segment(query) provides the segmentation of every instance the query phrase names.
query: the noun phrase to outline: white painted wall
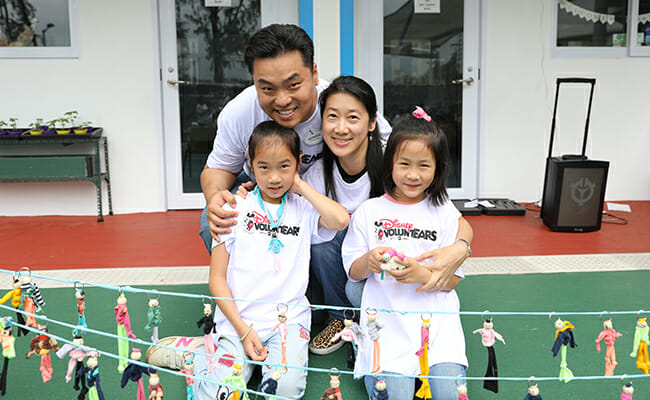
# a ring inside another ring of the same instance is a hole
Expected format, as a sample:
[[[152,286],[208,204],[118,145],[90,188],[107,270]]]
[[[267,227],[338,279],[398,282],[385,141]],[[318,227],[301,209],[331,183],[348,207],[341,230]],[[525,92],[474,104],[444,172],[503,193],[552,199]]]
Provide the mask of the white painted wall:
[[[650,114],[648,110],[650,87],[650,58],[557,59],[550,56],[551,0],[502,0],[483,2],[484,39],[482,79],[483,91],[479,195],[507,197],[520,201],[534,201],[541,197],[545,158],[547,152],[556,76],[589,76],[598,79],[595,95],[587,154],[590,158],[607,160],[611,162],[606,200],[650,200],[650,169],[646,160],[650,145]],[[155,19],[151,2],[85,0],[79,3],[82,46],[80,59],[0,59],[2,82],[0,100],[0,120],[15,115],[26,124],[38,115],[48,119],[72,109],[78,110],[82,117],[103,126],[109,139],[114,211],[118,213],[162,211],[166,209],[164,190],[164,167],[159,114],[160,106]],[[96,213],[94,184],[76,183],[0,183],[0,215],[92,215]],[[339,74],[338,2],[315,2],[314,24],[317,60],[321,77],[331,79]],[[561,101],[558,154],[579,150],[584,112],[583,91],[573,87]],[[576,113],[577,117],[566,117],[567,113]]]
[[[2,79],[0,102],[0,120],[16,115],[25,126],[38,116],[48,119],[54,118],[69,110],[78,110],[82,120],[91,120],[103,128],[109,142],[114,212],[119,213],[165,211],[162,153],[162,134],[159,130],[156,111],[159,104],[155,88],[159,85],[158,74],[155,70],[154,18],[150,1],[115,0],[111,1],[85,0],[79,2],[81,42],[81,55],[79,59],[0,59]],[[0,215],[41,215],[52,214],[75,215],[92,215],[96,213],[95,186],[88,182],[67,183],[0,183]]]
[[[647,160],[650,149],[650,115],[648,111],[650,88],[650,58],[637,57],[584,59],[575,58],[567,59],[553,58],[550,54],[550,45],[552,0],[501,0],[483,2],[485,15],[484,66],[482,73],[484,122],[481,134],[481,152],[480,194],[485,197],[495,196],[512,198],[521,201],[534,201],[541,198],[555,92],[556,77],[592,77],[597,79],[587,148],[589,158],[611,161],[605,200],[650,200],[650,169]],[[584,90],[579,86],[569,87],[565,93],[563,85],[558,108],[559,126],[555,133],[560,137],[553,154],[580,152],[586,106]]]

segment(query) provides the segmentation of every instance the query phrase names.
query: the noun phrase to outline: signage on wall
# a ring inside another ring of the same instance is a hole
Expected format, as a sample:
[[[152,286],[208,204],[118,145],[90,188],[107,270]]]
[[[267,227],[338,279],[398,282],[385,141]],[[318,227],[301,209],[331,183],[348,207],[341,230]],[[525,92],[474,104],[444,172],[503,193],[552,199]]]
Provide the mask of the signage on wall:
[[[414,14],[423,13],[440,13],[440,0],[414,0]]]
[[[205,7],[231,7],[232,5],[232,0],[205,0]]]

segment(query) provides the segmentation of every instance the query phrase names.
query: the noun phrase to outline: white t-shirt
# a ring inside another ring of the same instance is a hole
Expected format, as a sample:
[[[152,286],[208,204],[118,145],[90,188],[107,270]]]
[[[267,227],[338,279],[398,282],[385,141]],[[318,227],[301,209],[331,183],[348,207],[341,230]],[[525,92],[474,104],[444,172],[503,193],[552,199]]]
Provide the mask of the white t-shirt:
[[[254,328],[261,337],[271,332],[272,328],[277,325],[278,305],[255,302],[277,302],[289,304],[309,304],[305,294],[309,277],[310,244],[313,237],[327,242],[332,239],[336,232],[318,226],[319,214],[307,200],[289,192],[278,230],[277,236],[284,246],[278,254],[280,270],[276,272],[275,254],[268,248],[271,237],[270,223],[265,211],[259,206],[257,193],[249,193],[245,199],[238,198],[235,210],[239,213],[235,227],[231,234],[222,234],[221,238],[230,256],[227,272],[227,283],[234,299],[251,299],[256,301],[237,301],[236,305],[240,315],[247,324],[254,323]],[[286,313],[288,323],[298,323],[309,329],[311,312],[308,307],[290,305]],[[215,312],[214,319],[221,335],[238,335],[225,316],[220,312]],[[277,205],[265,203],[265,207],[270,210],[273,216],[277,216]],[[213,240],[213,248],[219,244]],[[231,210],[227,204],[223,208]]]
[[[414,257],[431,250],[452,244],[457,234],[460,214],[450,201],[439,207],[433,207],[428,198],[416,204],[399,203],[388,195],[364,201],[353,215],[342,248],[343,265],[348,275],[353,262],[371,249],[382,246],[392,247],[409,257]],[[389,309],[407,311],[459,311],[459,301],[455,291],[416,293],[416,289],[422,285],[399,283],[387,272],[381,280],[379,274],[370,272],[363,293],[361,308]],[[422,315],[417,313],[388,313],[379,311],[376,320],[384,326],[380,331],[380,365],[383,370],[410,375],[420,374],[419,361],[415,353],[421,346]],[[464,337],[459,314],[432,314],[431,319],[428,361],[430,365],[445,362],[452,362],[467,366]],[[355,373],[372,373],[372,341],[364,334],[360,342],[364,352],[358,352],[355,367]],[[361,312],[360,325],[365,329],[368,313]],[[459,267],[455,274],[462,277],[462,271]]]
[[[342,177],[339,168],[333,162],[333,182],[337,197],[337,202],[342,205],[347,209],[348,213],[352,214],[359,206],[364,201],[368,199],[371,186],[370,180],[367,171],[354,182],[350,183],[345,182]],[[322,160],[318,160],[304,175],[303,178],[309,185],[322,194],[329,196],[325,193],[324,172],[324,165]]]
[[[255,86],[250,86],[228,102],[218,117],[217,130],[212,151],[208,157],[207,164],[209,168],[218,168],[236,174],[243,169],[251,177],[251,172],[248,160],[248,141],[254,128],[260,123],[272,119],[260,107]],[[300,173],[306,172],[320,156],[322,148],[322,137],[321,130],[322,124],[320,110],[317,101],[314,112],[308,120],[297,125],[294,129],[301,139],[302,163]],[[382,115],[378,115],[378,127],[380,134],[380,139],[384,145],[391,131],[391,127]],[[317,87],[318,96],[328,86],[329,82],[321,78]]]

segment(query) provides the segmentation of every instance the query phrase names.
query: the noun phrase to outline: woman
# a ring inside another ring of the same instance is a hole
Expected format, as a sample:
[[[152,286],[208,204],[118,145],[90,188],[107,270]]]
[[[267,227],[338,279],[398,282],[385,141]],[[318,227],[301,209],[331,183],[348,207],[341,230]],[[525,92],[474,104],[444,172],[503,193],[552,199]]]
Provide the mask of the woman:
[[[317,190],[343,205],[351,215],[364,200],[384,195],[382,175],[383,146],[378,133],[391,130],[388,126],[377,126],[384,119],[377,119],[377,105],[375,93],[370,85],[362,79],[351,76],[339,76],[320,94],[319,103],[322,120],[323,149],[322,158],[305,173],[304,180]],[[332,241],[312,245],[310,276],[311,303],[331,306],[360,307],[364,282],[348,282],[341,259],[341,246],[346,230],[339,232]],[[439,290],[445,286],[456,270],[469,254],[468,244],[457,242],[447,247],[422,254],[418,260],[436,257],[436,262],[426,265],[434,271],[429,282],[418,290]],[[329,309],[330,320],[324,330],[313,337],[310,343],[310,351],[315,354],[329,354],[342,346],[343,342],[332,343],[331,339],[344,328],[342,311]],[[459,222],[459,237],[470,243],[473,235],[470,225],[462,218]],[[317,300],[322,289],[322,303]]]

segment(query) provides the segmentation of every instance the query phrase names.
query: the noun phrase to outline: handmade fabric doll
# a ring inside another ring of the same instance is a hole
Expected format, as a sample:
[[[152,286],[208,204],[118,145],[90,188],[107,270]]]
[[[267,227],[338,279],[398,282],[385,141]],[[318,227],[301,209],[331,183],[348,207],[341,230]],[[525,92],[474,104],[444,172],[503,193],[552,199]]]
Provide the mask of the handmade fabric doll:
[[[320,400],[342,400],[342,396],[341,392],[339,388],[340,384],[339,376],[330,374],[330,386],[322,395]]]
[[[480,333],[482,340],[482,344],[487,348],[488,354],[488,363],[485,375],[486,378],[491,377],[498,377],[498,371],[495,351],[493,346],[498,338],[504,345],[505,343],[503,337],[493,329],[493,323],[491,319],[485,321],[482,328],[473,331],[473,334]],[[487,390],[498,393],[498,380],[484,380],[483,387]]]
[[[239,388],[246,389],[246,382],[242,374],[242,366],[234,363],[232,374],[224,379],[223,383],[229,385],[232,392],[232,396],[231,400],[249,400],[248,393],[244,391],[243,392],[235,389],[235,388]]]
[[[614,374],[614,370],[617,365],[615,350],[614,346],[616,339],[622,336],[622,334],[614,330],[612,321],[610,320],[603,321],[603,329],[595,340],[597,352],[600,352],[600,341],[603,340],[607,348],[605,358],[605,372],[604,376],[611,376]]]
[[[650,362],[648,356],[648,344],[650,344],[649,333],[649,328],[647,322],[647,318],[639,318],[636,325],[634,337],[633,352],[629,355],[632,357],[637,357],[636,367],[645,374],[648,374],[650,369]]]
[[[120,293],[117,300],[117,305],[114,309],[114,313],[116,318],[117,330],[117,335],[121,338],[129,337],[135,339],[136,337],[131,330],[131,326],[130,319],[127,307],[127,299],[124,293]],[[121,358],[118,362],[118,372],[123,373],[128,364],[127,358],[129,354],[129,341],[122,339],[118,339],[118,353]]]
[[[561,381],[566,383],[570,381],[574,376],[572,372],[568,367],[566,361],[567,345],[569,345],[573,348],[578,347],[574,339],[573,330],[574,326],[568,321],[563,321],[559,318],[554,324],[556,331],[554,344],[552,348],[553,357],[557,356],[559,350],[561,350],[561,360],[559,376]]]
[[[388,393],[386,390],[386,385],[384,380],[378,380],[375,386],[377,390],[375,400],[388,400],[389,398]]]
[[[9,360],[15,358],[16,355],[15,350],[15,339],[12,334],[13,333],[12,328],[13,322],[11,317],[5,317],[0,320],[0,327],[1,331],[0,335],[2,346],[2,354],[4,359],[3,364],[2,371],[0,374],[0,395],[4,396],[6,392],[7,377],[8,371]]]
[[[124,388],[128,382],[130,380],[137,383],[137,400],[145,400],[145,394],[142,379],[143,374],[149,375],[149,371],[147,367],[134,363],[129,363],[125,369],[122,375],[120,384],[121,388]],[[140,349],[134,348],[131,353],[131,359],[136,361],[140,361],[142,356]]]
[[[282,371],[276,368],[272,373],[270,378],[269,378],[264,381],[258,386],[257,391],[268,394],[276,394],[279,379],[281,379]],[[273,397],[269,397],[268,400],[277,400]]]
[[[58,351],[59,349],[57,341],[44,333],[42,333],[31,339],[30,346],[30,350],[26,355],[27,360],[34,354],[35,354],[41,357],[40,367],[43,383],[48,382],[52,377],[53,369],[51,365],[51,355],[49,354],[50,350]],[[46,328],[43,332],[47,332]]]
[[[287,365],[286,352],[287,348],[288,336],[288,326],[286,322],[287,318],[285,314],[285,311],[281,311],[278,317],[278,324],[271,330],[273,331],[278,330],[280,336],[281,342],[282,357],[281,364]]]
[[[396,269],[404,269],[405,266],[396,262],[398,259],[402,261],[404,260],[406,256],[402,254],[395,250],[389,250],[382,253],[381,259],[380,257],[380,262],[379,266],[382,270],[380,277],[382,281],[384,278],[384,271],[388,271]]]
[[[355,357],[357,350],[363,352],[363,349],[359,347],[359,343],[358,338],[361,334],[361,330],[358,324],[353,321],[353,320],[346,317],[344,320],[344,328],[340,332],[336,333],[334,337],[329,341],[336,342],[339,338],[344,341],[349,342],[352,347],[352,351],[348,351],[348,356],[347,363],[349,368],[353,369],[354,365]]]
[[[218,361],[214,354],[216,350],[216,347],[213,340],[213,333],[216,333],[216,325],[212,316],[212,305],[208,303],[204,304],[203,317],[197,321],[197,327],[201,327],[203,324],[204,338],[204,348],[206,355],[206,362],[209,374],[213,372],[213,365],[218,368]]]
[[[384,326],[376,320],[376,310],[367,310],[367,332],[369,339],[373,341],[373,372],[377,373],[381,371],[380,364],[380,351],[379,336],[379,332]]]
[[[194,366],[194,357],[192,353],[186,352],[184,355],[184,364],[183,368],[180,372],[186,375],[190,375],[185,377],[186,382],[187,386],[186,391],[187,389],[187,396],[186,400],[196,400],[193,390],[194,379],[192,378],[193,374]]]
[[[21,289],[23,300],[23,308],[28,313],[35,314],[35,312],[40,312],[45,303],[42,297],[39,287],[32,280],[30,275],[26,275],[22,277]],[[25,325],[37,328],[38,327],[34,316],[27,315]]]
[[[628,383],[623,386],[621,395],[620,399],[623,400],[633,400],[633,396],[634,390],[632,383]]]
[[[21,282],[18,275],[14,275],[13,284],[13,289],[5,294],[0,300],[0,304],[5,304],[7,300],[11,299],[11,305],[17,310],[16,315],[18,324],[25,325],[25,320],[23,314],[17,311],[21,304]],[[20,326],[16,326],[16,333],[19,338],[21,334],[25,335],[30,331]]]
[[[80,336],[84,334],[87,327],[86,319],[85,314],[85,294],[84,290],[80,289],[75,289],[75,295],[77,307],[77,311],[79,316],[77,325],[78,327],[73,330],[73,336]]]
[[[420,378],[421,385],[415,396],[424,399],[430,399],[432,396],[430,390],[429,380],[425,377],[429,375],[428,351],[430,320],[430,316],[422,316],[421,337],[421,346],[414,355],[419,356],[420,374],[424,377]]]
[[[467,390],[467,386],[463,384],[464,385],[458,385],[457,388],[458,396],[458,400],[470,400],[468,399]]]
[[[537,385],[531,385],[533,386],[529,386],[527,396],[523,399],[526,400],[543,400],[540,394],[538,393],[540,393],[539,389]]]
[[[151,339],[153,344],[159,344],[158,328],[162,321],[162,318],[158,299],[150,299],[148,304],[149,308],[147,314],[148,323],[145,326],[145,330],[153,332]]]
[[[67,354],[70,357],[65,378],[67,384],[72,378],[72,370],[75,369],[75,380],[73,388],[77,391],[81,390],[79,398],[83,399],[88,391],[84,377],[78,376],[79,371],[84,367],[83,360],[88,357],[97,357],[100,355],[94,350],[88,350],[84,349],[84,339],[80,336],[76,336],[73,340],[72,344],[68,343],[64,344],[56,353],[58,358],[63,359]],[[81,389],[79,385],[81,382]]]
[[[77,376],[81,377],[86,376],[86,383],[89,389],[88,394],[90,400],[104,400],[104,396],[100,384],[100,378],[97,357],[89,357],[86,362],[86,367],[84,367],[77,372]]]
[[[149,395],[148,400],[162,400],[164,395],[162,385],[160,384],[160,380],[157,373],[151,372],[149,380],[149,385],[148,387],[149,391]]]

